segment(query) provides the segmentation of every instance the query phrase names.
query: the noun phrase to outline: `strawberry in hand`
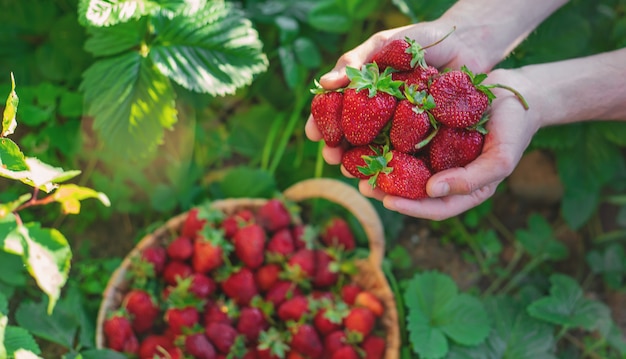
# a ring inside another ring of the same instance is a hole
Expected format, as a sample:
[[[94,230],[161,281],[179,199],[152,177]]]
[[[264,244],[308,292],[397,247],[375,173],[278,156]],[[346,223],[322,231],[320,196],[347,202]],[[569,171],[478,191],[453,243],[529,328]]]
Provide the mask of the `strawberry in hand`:
[[[402,81],[394,81],[391,77],[391,68],[381,74],[375,62],[364,65],[360,70],[347,66],[346,71],[351,82],[344,91],[344,101],[342,115],[342,126],[344,135],[348,142],[355,146],[371,144],[391,118],[399,99],[404,98],[400,88]]]
[[[391,143],[395,150],[407,153],[414,153],[423,148],[434,135],[433,130],[436,129],[436,123],[429,111],[435,107],[435,103],[433,97],[424,91],[416,91],[416,87],[410,86],[405,89],[406,99],[400,101],[397,106],[393,116],[389,137]]]
[[[332,91],[324,90],[316,80],[316,88],[311,90],[314,95],[311,105],[311,114],[321,133],[324,140],[329,147],[338,147],[344,137],[341,125],[341,116],[343,105],[343,94],[339,91]]]

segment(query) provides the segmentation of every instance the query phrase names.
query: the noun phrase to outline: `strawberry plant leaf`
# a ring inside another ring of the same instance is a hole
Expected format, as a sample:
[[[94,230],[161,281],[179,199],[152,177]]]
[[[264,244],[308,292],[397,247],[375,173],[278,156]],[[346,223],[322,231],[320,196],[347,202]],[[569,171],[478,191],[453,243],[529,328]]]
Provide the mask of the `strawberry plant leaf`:
[[[610,287],[614,289],[620,289],[624,283],[626,276],[626,253],[622,245],[615,243],[600,250],[593,250],[587,254],[586,259],[591,269],[594,274],[601,275],[605,283]]]
[[[514,359],[556,359],[554,352],[555,339],[553,333],[554,329],[551,325],[538,321],[527,314],[523,305],[509,297],[492,297],[485,299],[484,304],[493,323],[493,328],[485,342],[477,346],[472,347],[455,344],[451,346],[449,355],[445,359],[470,359],[474,358],[497,359],[501,358]]]
[[[15,326],[7,326],[4,337],[4,346],[6,347],[6,351],[9,357],[15,356],[16,359],[18,358],[17,352],[21,350],[37,355],[41,354],[41,350],[34,338],[26,329]],[[24,358],[29,358],[28,356],[24,356]]]
[[[87,114],[95,117],[94,126],[110,152],[136,159],[140,153],[151,153],[161,143],[165,128],[171,128],[177,120],[174,91],[169,80],[159,72],[149,59],[142,57],[138,52],[131,52],[126,54],[97,61],[85,72],[81,87],[84,92]]]
[[[528,313],[533,317],[554,324],[574,328],[580,328],[591,331],[598,330],[604,337],[608,334],[612,320],[609,308],[603,303],[585,298],[582,290],[578,283],[572,278],[566,275],[558,274],[554,274],[550,277],[551,287],[549,296],[541,298],[531,304],[528,308]]]
[[[528,229],[516,230],[516,237],[525,250],[534,258],[546,260],[560,260],[566,258],[568,254],[568,250],[566,246],[554,238],[552,228],[545,218],[537,214],[532,214],[528,220]]]
[[[75,359],[127,359],[126,355],[116,351],[108,349],[91,349],[85,350],[80,352],[80,356]]]
[[[20,243],[19,248],[12,238],[5,239],[5,244],[4,249],[12,253],[22,256],[24,264],[31,275],[36,281],[41,290],[48,295],[48,313],[51,313],[60,295],[60,291],[67,281],[72,254],[69,244],[64,236],[57,229],[51,229],[41,228],[39,223],[30,223],[16,227],[14,233],[9,233],[9,236],[17,236]]]
[[[16,200],[6,203],[0,203],[0,219],[15,211],[17,208],[32,198],[31,194],[25,194],[21,196]]]
[[[448,351],[449,340],[468,345],[476,345],[483,341],[489,333],[490,326],[486,311],[479,300],[467,294],[459,294],[457,286],[449,276],[436,272],[427,272],[415,275],[408,283],[404,300],[408,308],[407,325],[409,336],[414,352],[425,358],[443,358]]]
[[[321,64],[321,55],[316,45],[310,38],[302,36],[295,39],[292,46],[295,55],[299,63],[305,67],[311,69],[318,68]]]
[[[158,8],[158,4],[154,1],[146,0],[80,0],[78,6],[79,22],[84,26],[88,26],[105,27],[128,21],[132,19],[136,19],[149,14]]]
[[[141,18],[105,28],[93,27],[87,27],[87,33],[89,36],[85,42],[84,49],[98,57],[115,55],[134,48],[138,48],[142,43],[144,34],[148,31],[149,22],[148,18]]]
[[[149,56],[158,68],[160,72],[185,88],[193,91],[219,96],[234,94],[237,89],[250,84],[256,75],[266,71],[269,65],[267,57],[262,51],[262,44],[256,31],[249,20],[244,17],[243,12],[229,2],[211,2],[205,8],[189,16],[178,16],[170,18],[164,14],[159,14],[152,19],[156,38],[150,46]]]
[[[56,183],[65,181],[74,177],[81,173],[79,170],[73,170],[65,171],[60,168],[54,167],[42,162],[38,159],[29,157],[24,159],[27,166],[27,170],[13,171],[0,167],[0,176],[11,179],[18,180],[26,184],[49,193],[58,186]]]
[[[7,138],[0,138],[0,168],[9,171],[13,171],[17,172],[24,171],[28,170],[28,166],[26,163],[25,157],[17,144],[11,140]]]
[[[220,182],[220,190],[221,194],[220,198],[237,198],[241,197],[262,198],[270,198],[277,190],[277,185],[272,175],[268,171],[246,167],[237,167],[228,171]]]
[[[80,213],[80,201],[90,198],[94,198],[99,200],[107,207],[111,206],[108,198],[104,193],[98,192],[92,189],[71,184],[59,186],[52,196],[53,200],[61,204],[63,213],[68,214],[76,214]]]
[[[19,98],[15,90],[15,82],[14,77],[12,72],[11,75],[11,91],[6,101],[6,104],[3,113],[2,126],[0,134],[0,137],[5,137],[13,133],[17,125],[16,117],[17,109],[19,102]]]

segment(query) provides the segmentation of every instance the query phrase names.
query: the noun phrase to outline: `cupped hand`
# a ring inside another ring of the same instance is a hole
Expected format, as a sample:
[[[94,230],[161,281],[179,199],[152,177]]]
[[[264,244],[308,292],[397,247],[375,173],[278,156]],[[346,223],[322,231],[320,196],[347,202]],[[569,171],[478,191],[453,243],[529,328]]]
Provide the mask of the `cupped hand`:
[[[512,93],[504,89],[494,89],[495,98],[490,109],[490,119],[485,126],[488,130],[481,155],[465,167],[446,170],[433,175],[426,186],[430,198],[418,200],[411,200],[399,197],[385,195],[382,191],[373,188],[365,181],[361,181],[359,188],[364,195],[381,200],[386,208],[414,217],[436,220],[443,220],[457,215],[482,203],[493,195],[497,187],[515,168],[539,127],[539,118],[531,102],[528,110],[524,109],[519,99]],[[489,74],[485,84],[503,84],[514,88],[524,94],[524,89],[531,88],[517,70],[495,70]]]
[[[319,81],[323,88],[330,90],[341,88],[347,86],[349,82],[346,72],[346,67],[360,68],[364,64],[370,62],[374,54],[392,41],[398,39],[410,38],[416,40],[421,46],[426,47],[439,41],[444,38],[444,40],[433,46],[426,49],[425,56],[426,63],[439,69],[449,68],[458,69],[464,64],[475,73],[489,71],[491,65],[477,46],[472,46],[467,39],[473,29],[468,29],[445,18],[441,18],[431,22],[424,22],[379,32],[373,35],[357,47],[347,52],[340,57],[332,70],[321,77]],[[322,154],[327,163],[334,165],[340,164],[343,148],[324,146]],[[305,132],[308,138],[313,141],[321,141],[322,135],[310,115],[305,126]]]

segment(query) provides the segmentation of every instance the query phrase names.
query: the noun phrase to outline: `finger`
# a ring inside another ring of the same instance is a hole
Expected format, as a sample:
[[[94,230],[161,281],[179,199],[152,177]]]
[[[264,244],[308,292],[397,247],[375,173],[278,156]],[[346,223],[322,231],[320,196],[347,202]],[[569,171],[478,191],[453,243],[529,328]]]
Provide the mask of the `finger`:
[[[455,195],[438,198],[429,198],[418,200],[412,200],[400,197],[390,196],[383,197],[383,204],[385,208],[401,213],[408,216],[433,220],[443,220],[460,214],[482,203],[494,194],[498,184],[490,184],[467,195]]]
[[[360,191],[364,196],[376,199],[380,201],[384,200],[383,199],[386,195],[383,191],[378,188],[374,188],[368,181],[369,180],[361,180],[359,183],[359,189]]]
[[[322,139],[322,135],[317,126],[312,116],[310,115],[307,120],[305,126],[305,133],[308,138],[313,141],[319,141]]]
[[[328,164],[333,165],[337,165],[341,164],[341,160],[343,153],[343,148],[339,147],[334,147],[324,146],[322,150],[322,155],[324,159]]]
[[[511,173],[514,166],[499,151],[491,150],[493,151],[487,151],[482,154],[472,162],[466,166],[447,170],[434,174],[429,180],[427,184],[427,192],[430,197],[442,197],[452,195],[468,195],[492,183],[498,183]]]

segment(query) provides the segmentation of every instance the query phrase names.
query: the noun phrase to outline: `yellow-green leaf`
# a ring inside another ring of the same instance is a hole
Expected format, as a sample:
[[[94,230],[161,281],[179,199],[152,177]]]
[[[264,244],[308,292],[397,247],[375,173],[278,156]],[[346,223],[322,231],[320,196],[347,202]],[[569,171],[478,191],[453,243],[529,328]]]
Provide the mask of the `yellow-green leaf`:
[[[21,196],[17,199],[17,200],[6,203],[0,203],[0,219],[4,218],[5,217],[9,214],[16,210],[19,206],[31,199],[31,194],[25,194]]]
[[[15,82],[14,77],[12,72],[11,74],[11,80],[12,86],[11,91],[7,99],[6,104],[3,115],[2,128],[2,132],[0,133],[0,137],[5,137],[13,133],[17,125],[16,116],[19,99],[15,90]]]
[[[78,214],[80,211],[80,201],[85,199],[94,198],[99,199],[106,207],[110,206],[110,201],[106,195],[89,188],[79,186],[72,184],[60,185],[53,195],[54,200],[62,205],[62,211],[66,214]]]

